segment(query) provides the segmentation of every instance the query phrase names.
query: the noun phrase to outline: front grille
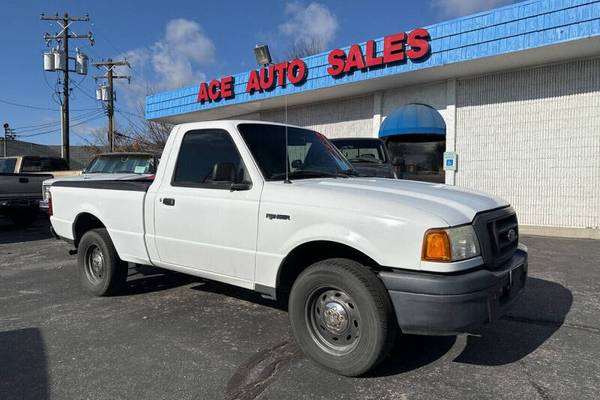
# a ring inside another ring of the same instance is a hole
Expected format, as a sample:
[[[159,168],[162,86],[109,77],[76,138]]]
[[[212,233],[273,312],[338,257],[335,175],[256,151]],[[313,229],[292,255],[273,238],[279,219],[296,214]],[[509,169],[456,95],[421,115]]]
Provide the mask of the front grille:
[[[473,225],[479,239],[482,255],[487,268],[492,270],[499,267],[509,260],[513,255],[518,246],[519,236],[518,223],[516,213],[512,207],[506,207],[504,208],[490,211],[477,214],[473,222]]]

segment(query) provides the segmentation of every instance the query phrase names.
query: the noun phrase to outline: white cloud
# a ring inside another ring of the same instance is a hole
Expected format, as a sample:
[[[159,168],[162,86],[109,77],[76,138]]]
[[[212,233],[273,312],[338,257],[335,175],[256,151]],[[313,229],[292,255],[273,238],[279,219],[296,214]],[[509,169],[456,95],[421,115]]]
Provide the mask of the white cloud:
[[[515,2],[515,0],[433,0],[432,6],[440,17],[449,18],[463,16],[482,11],[487,10]]]
[[[206,79],[206,75],[202,72],[201,68],[215,61],[215,46],[211,39],[205,34],[201,26],[197,22],[185,19],[173,19],[166,24],[164,34],[160,39],[151,45],[130,50],[121,55],[129,61],[132,67],[132,78],[131,85],[120,85],[127,95],[127,100],[133,105],[140,103],[149,92],[166,90],[194,84]]]
[[[305,6],[297,2],[291,2],[286,5],[285,14],[288,20],[278,26],[280,33],[293,38],[296,45],[301,44],[316,44],[323,49],[327,47],[337,32],[339,25],[336,16],[332,14],[328,7],[319,3],[313,2]]]

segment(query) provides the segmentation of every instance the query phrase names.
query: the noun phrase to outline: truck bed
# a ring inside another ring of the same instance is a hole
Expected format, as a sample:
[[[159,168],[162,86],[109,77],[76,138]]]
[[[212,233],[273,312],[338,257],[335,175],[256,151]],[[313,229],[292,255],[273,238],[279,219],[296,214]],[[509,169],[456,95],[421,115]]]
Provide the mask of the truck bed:
[[[86,212],[98,219],[108,230],[115,247],[123,260],[136,263],[150,264],[145,241],[145,229],[144,206],[146,193],[153,181],[145,179],[144,180],[128,181],[109,180],[105,181],[57,181],[51,187],[52,200],[54,213],[51,218],[55,233],[66,239],[74,240],[73,227],[77,225],[78,218],[85,217]]]

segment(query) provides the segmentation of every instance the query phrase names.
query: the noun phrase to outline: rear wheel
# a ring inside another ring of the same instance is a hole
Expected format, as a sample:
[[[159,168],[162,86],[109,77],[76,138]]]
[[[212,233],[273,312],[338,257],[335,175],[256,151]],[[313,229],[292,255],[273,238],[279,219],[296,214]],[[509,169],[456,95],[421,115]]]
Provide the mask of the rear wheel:
[[[295,282],[290,295],[289,306],[289,314],[293,331],[299,345],[305,354],[324,367],[337,373],[348,376],[355,376],[363,374],[381,362],[389,352],[395,338],[397,329],[389,296],[382,283],[368,268],[350,260],[342,259],[332,259],[319,262],[306,269]]]
[[[85,289],[97,296],[103,296],[115,294],[124,286],[127,276],[127,263],[120,260],[106,229],[101,228],[88,231],[82,237],[78,247],[78,266],[80,279]]]

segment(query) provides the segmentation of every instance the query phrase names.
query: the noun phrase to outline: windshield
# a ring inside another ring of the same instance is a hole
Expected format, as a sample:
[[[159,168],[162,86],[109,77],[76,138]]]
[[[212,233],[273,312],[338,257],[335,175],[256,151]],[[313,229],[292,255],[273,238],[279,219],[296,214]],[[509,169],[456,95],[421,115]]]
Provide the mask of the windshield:
[[[122,173],[145,174],[151,174],[155,172],[156,167],[153,157],[140,155],[111,155],[109,156],[100,156],[91,161],[88,167],[86,168],[85,173]]]
[[[288,127],[287,150],[289,165],[290,179],[301,179],[321,177],[344,177],[357,174],[353,167],[323,135],[307,129]],[[286,148],[286,126],[263,124],[240,124],[238,128],[264,176],[268,180],[285,180]]]
[[[7,158],[3,159],[0,159],[0,173],[14,173],[17,160],[16,158]]]
[[[332,141],[335,145],[350,162],[357,163],[377,163],[379,164],[387,162],[386,154],[382,142],[378,140],[350,139],[336,139]]]

